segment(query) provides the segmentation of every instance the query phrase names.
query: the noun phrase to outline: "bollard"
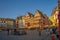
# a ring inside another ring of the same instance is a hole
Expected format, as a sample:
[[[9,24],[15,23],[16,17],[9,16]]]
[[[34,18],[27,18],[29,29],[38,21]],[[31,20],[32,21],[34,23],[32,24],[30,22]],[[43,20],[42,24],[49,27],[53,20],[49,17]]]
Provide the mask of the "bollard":
[[[51,40],[55,40],[54,34],[52,34],[51,39]]]

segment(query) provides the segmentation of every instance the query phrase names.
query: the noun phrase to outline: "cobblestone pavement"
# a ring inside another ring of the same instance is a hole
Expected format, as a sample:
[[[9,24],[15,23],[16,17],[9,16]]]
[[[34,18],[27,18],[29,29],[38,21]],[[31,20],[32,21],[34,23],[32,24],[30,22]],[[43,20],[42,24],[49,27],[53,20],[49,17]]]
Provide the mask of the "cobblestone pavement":
[[[0,40],[51,40],[51,34],[50,36],[49,32],[47,32],[44,30],[41,31],[41,35],[39,37],[39,32],[35,30],[28,30],[27,33],[27,35],[20,35],[22,36],[18,35],[7,35],[7,31],[4,31],[0,32]],[[55,36],[55,40],[58,40],[55,35],[53,36]]]

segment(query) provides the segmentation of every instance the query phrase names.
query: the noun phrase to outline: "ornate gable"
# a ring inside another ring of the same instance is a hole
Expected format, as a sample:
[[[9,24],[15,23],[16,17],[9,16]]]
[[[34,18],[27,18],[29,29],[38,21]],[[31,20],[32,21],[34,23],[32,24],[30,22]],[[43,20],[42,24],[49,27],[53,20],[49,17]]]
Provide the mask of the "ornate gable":
[[[36,10],[34,17],[38,17],[37,16],[41,17],[42,16],[42,12],[41,12],[38,10]]]

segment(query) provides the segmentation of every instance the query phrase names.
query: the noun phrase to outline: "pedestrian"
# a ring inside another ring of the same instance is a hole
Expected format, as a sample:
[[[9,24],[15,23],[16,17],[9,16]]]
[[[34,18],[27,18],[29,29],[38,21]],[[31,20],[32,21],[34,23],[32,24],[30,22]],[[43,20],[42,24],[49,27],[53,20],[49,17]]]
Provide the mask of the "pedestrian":
[[[55,33],[56,35],[56,28],[53,28],[52,30],[54,35]]]
[[[60,35],[56,34],[56,37],[59,38],[59,36]]]
[[[53,32],[51,28],[50,31],[50,35],[54,33]]]
[[[57,29],[54,25],[52,28],[53,34],[56,34],[56,31]]]
[[[51,36],[51,40],[55,40],[55,37],[53,33]]]
[[[59,34],[57,29],[56,37],[59,39]]]
[[[48,37],[50,34],[50,32],[48,31],[46,33]]]
[[[39,36],[41,36],[41,30],[39,30]]]
[[[9,36],[9,29],[7,29],[7,33]]]
[[[16,29],[14,29],[14,35],[16,35]]]

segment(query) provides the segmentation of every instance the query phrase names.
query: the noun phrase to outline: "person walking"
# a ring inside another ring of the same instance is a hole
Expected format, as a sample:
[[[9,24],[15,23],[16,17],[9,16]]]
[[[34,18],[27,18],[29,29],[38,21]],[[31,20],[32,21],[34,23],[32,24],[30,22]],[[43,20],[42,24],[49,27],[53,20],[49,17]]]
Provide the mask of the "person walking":
[[[41,36],[41,28],[39,31],[39,36]]]
[[[51,36],[51,40],[55,40],[55,37],[53,33]]]
[[[7,29],[7,33],[9,36],[9,29]]]
[[[14,30],[14,35],[16,35],[16,31],[17,32],[15,28]]]

